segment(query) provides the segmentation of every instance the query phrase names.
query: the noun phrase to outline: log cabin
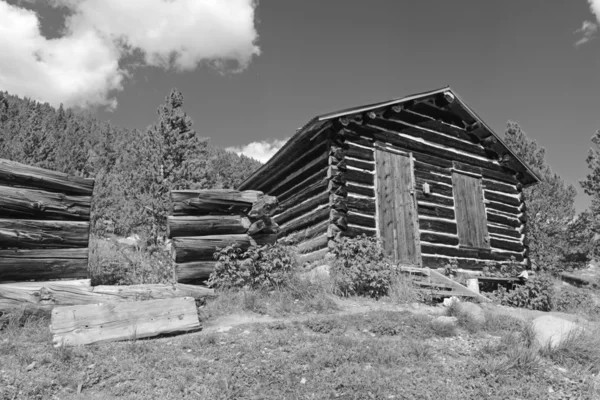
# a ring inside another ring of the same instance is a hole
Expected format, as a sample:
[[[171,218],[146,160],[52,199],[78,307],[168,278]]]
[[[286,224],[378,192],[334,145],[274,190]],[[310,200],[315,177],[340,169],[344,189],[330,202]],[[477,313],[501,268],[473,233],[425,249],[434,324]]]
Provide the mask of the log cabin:
[[[315,117],[297,131],[289,141],[265,164],[240,185],[239,190],[260,190],[279,199],[279,208],[273,217],[280,226],[279,237],[294,241],[306,261],[317,260],[326,254],[331,240],[340,235],[354,236],[364,234],[378,237],[388,255],[398,263],[441,269],[454,259],[460,268],[479,271],[486,265],[516,261],[526,266],[528,262],[523,188],[538,183],[538,177],[466,103],[449,86],[436,90],[378,103],[343,110]]]

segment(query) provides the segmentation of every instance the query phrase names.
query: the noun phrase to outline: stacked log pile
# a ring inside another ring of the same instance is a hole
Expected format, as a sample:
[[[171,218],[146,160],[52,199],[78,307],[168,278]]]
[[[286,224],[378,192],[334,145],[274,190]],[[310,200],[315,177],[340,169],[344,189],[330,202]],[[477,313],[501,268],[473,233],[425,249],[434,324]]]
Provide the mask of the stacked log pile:
[[[90,211],[94,180],[77,177],[5,160],[0,160],[0,281],[48,280],[70,278],[87,278],[87,273]]]
[[[191,282],[206,279],[214,269],[216,262],[213,254],[219,249],[236,243],[243,251],[253,245],[262,245],[276,242],[279,226],[271,217],[276,211],[278,202],[276,197],[266,196],[259,191],[211,190],[183,190],[170,192],[173,205],[173,215],[168,217],[168,235],[172,240],[177,282]]]

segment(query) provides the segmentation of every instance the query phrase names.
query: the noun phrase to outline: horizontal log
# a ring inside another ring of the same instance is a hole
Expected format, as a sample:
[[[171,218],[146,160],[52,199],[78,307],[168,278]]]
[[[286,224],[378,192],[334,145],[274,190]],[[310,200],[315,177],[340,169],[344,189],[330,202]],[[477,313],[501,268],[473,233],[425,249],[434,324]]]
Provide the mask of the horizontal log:
[[[520,190],[518,190],[516,185],[509,184],[498,181],[488,179],[484,178],[482,181],[482,185],[484,189],[503,193],[516,195],[520,193]]]
[[[445,184],[438,183],[437,181],[432,181],[425,179],[419,178],[415,178],[415,186],[417,190],[422,191],[424,184],[429,184],[429,190],[431,194],[441,195],[453,199],[453,193],[452,186]]]
[[[446,124],[459,127],[463,125],[462,119],[454,113],[436,106],[428,102],[424,101],[415,102],[409,109],[410,110],[429,117],[436,120],[441,121]]]
[[[320,205],[327,204],[329,203],[329,192],[323,192],[314,197],[301,203],[287,209],[280,214],[274,216],[274,220],[281,226],[287,222],[296,218],[300,217],[305,214],[314,209]]]
[[[487,212],[487,219],[490,223],[491,222],[517,228],[521,226],[522,224],[519,220],[515,218],[511,218],[503,215]]]
[[[416,191],[417,197],[417,201],[421,202],[425,202],[432,203],[449,207],[454,207],[454,199],[450,197],[439,196],[433,194],[425,195],[421,188]]]
[[[437,120],[404,109],[403,112],[392,116],[392,120],[407,123],[438,132],[455,137],[456,138],[472,142],[472,138],[466,131],[455,126],[449,125]]]
[[[511,237],[515,238],[520,239],[522,234],[517,230],[513,227],[501,227],[495,226],[488,224],[488,232],[491,234],[497,234]]]
[[[347,158],[346,159],[346,166],[354,168],[369,171],[374,171],[375,169],[375,165],[373,162],[369,162],[357,159]]]
[[[415,171],[421,171],[430,173],[434,173],[446,176],[451,176],[451,169],[443,167],[422,161],[415,158],[413,161]]]
[[[246,217],[238,215],[208,215],[206,216],[169,216],[167,221],[169,238],[184,236],[199,236],[208,235],[231,234],[238,234],[245,233],[249,228],[251,224],[250,220]]]
[[[374,197],[375,197],[375,191],[373,186],[365,186],[359,185],[353,182],[347,182],[346,187],[348,193],[351,193],[365,196]]]
[[[88,248],[76,248],[70,249],[0,250],[0,281],[14,281],[33,280],[67,279],[88,278],[88,273],[87,269],[88,263]]]
[[[341,182],[331,181],[331,179],[328,183],[328,191],[330,194],[334,194],[340,196],[345,197],[349,194],[348,193],[345,182]]]
[[[435,217],[447,219],[455,219],[455,213],[453,209],[448,208],[440,206],[433,204],[427,204],[423,202],[418,202],[418,208],[417,206],[418,215],[422,215]]]
[[[452,185],[453,184],[451,174],[444,176],[427,171],[419,170],[415,170],[414,174],[415,178],[421,180],[426,181],[432,183],[449,185],[450,190]]]
[[[186,297],[191,297],[198,299],[214,296],[214,290],[204,287],[195,285],[151,284],[116,286],[98,286],[92,287],[89,280],[81,280],[79,281],[65,281],[33,282],[0,284],[0,312],[20,307],[44,309],[49,310],[56,306],[77,305],[101,303],[115,303],[119,302]]]
[[[175,251],[175,263],[183,263],[195,261],[206,261],[215,260],[214,254],[218,248],[223,248],[235,244],[239,245],[242,250],[248,249],[251,245],[250,235],[242,234],[236,235],[216,235],[193,237],[174,237],[172,244]]]
[[[374,185],[374,174],[363,170],[349,169],[344,173],[344,175],[346,182],[352,182],[367,185]]]
[[[487,190],[484,190],[484,196],[486,200],[488,200],[506,204],[518,207],[523,203],[516,197],[495,192],[491,192]]]
[[[311,253],[318,250],[322,249],[327,248],[328,241],[328,237],[326,233],[314,238],[310,239],[303,242],[297,245],[297,250],[299,254]]]
[[[0,218],[20,218],[46,220],[46,219],[61,220],[89,220],[91,203],[91,196],[69,195],[38,190],[0,186]]]
[[[320,156],[305,164],[300,168],[298,168],[289,174],[275,182],[273,186],[269,189],[268,193],[272,195],[278,196],[302,181],[328,166],[328,154],[324,151]]]
[[[288,241],[293,244],[294,244],[308,240],[327,232],[329,225],[329,221],[328,219],[318,223],[292,233],[284,238],[281,238],[280,241]]]
[[[94,179],[83,178],[41,168],[31,166],[7,160],[0,160],[0,184],[10,186],[71,194],[88,196],[92,196],[94,185]]]
[[[345,142],[348,146],[346,152],[346,156],[349,157],[359,159],[365,161],[374,161],[374,154],[372,148],[364,148],[360,146],[355,145],[352,141]]]
[[[301,264],[312,263],[314,263],[318,261],[323,261],[329,252],[329,248],[325,248],[313,252],[300,255],[299,254],[298,260]]]
[[[294,232],[299,231],[306,228],[326,220],[329,221],[330,208],[327,206],[323,206],[322,208],[316,209],[311,212],[304,215],[300,218],[295,219],[287,222],[281,225],[280,237],[284,237]]]
[[[445,171],[437,171],[441,173],[448,171],[453,167],[453,161],[450,159],[442,158],[438,156],[433,155],[415,151],[412,152],[415,163],[418,162],[432,166],[443,169]],[[434,171],[429,167],[424,169],[427,171],[428,170]]]
[[[208,279],[210,275],[215,269],[217,261],[196,261],[198,262],[176,263],[175,266],[175,270],[176,278],[179,283],[192,282],[197,282],[203,280]]]
[[[459,239],[457,235],[452,236],[429,232],[421,232],[420,237],[421,242],[425,242],[432,243],[450,245],[459,245]]]
[[[387,120],[379,118],[374,119],[369,121],[368,125],[382,129],[394,133],[401,133],[407,135],[433,143],[447,147],[456,149],[480,156],[485,157],[486,153],[482,147],[471,142],[464,141],[448,135],[437,132],[433,132],[427,129],[415,128],[393,120]]]
[[[362,226],[352,225],[351,224],[343,234],[345,236],[351,237],[355,237],[365,234],[363,235],[370,236],[377,236],[377,230],[374,228],[369,228]]]
[[[279,212],[282,212],[307,200],[319,194],[324,193],[328,191],[328,181],[324,179],[321,179],[305,187],[299,188],[297,186],[297,193],[287,198],[285,202],[281,202],[279,205]]]
[[[516,242],[505,240],[499,239],[491,236],[490,244],[492,248],[507,250],[518,252],[523,252],[525,248],[521,242]]]
[[[371,215],[375,215],[376,211],[376,202],[375,198],[356,197],[349,195],[346,199],[346,203],[349,210],[358,212],[364,214]]]
[[[519,181],[510,173],[502,169],[499,170],[495,168],[493,169],[489,169],[482,166],[475,166],[464,163],[458,161],[454,161],[452,166],[456,169],[481,175],[485,178],[487,178],[505,182],[509,184],[518,185]]]
[[[477,258],[476,259],[499,261],[504,261],[509,260],[511,256],[515,257],[517,261],[523,261],[523,256],[522,254],[506,252],[497,252],[486,250],[480,250],[469,248],[461,248],[445,246],[440,246],[429,244],[421,244],[421,250],[422,254],[433,255],[442,255],[450,257]]]
[[[68,248],[87,247],[89,236],[89,222],[83,221],[55,221],[33,220],[0,219],[0,248],[19,248],[23,249],[46,248]]]
[[[480,260],[476,259],[454,258],[456,261],[459,268],[474,271],[481,271],[487,266],[491,266],[497,263],[504,264],[508,263],[508,261],[500,261]],[[450,258],[441,257],[425,255],[422,255],[422,260],[423,266],[431,268],[444,268],[450,264]]]
[[[286,191],[282,193],[277,196],[280,204],[283,204],[289,200],[294,196],[301,192],[306,188],[320,182],[328,182],[327,175],[329,169],[328,165],[322,169],[316,172],[312,175],[297,184]],[[287,208],[287,206],[282,206],[282,208]]]
[[[376,224],[375,215],[370,216],[362,215],[356,213],[352,211],[348,211],[347,220],[348,224],[357,225],[367,227],[375,228]]]
[[[507,205],[507,204],[490,201],[487,201],[485,205],[487,209],[499,211],[501,212],[513,214],[517,219],[520,214],[521,214],[521,210],[517,207],[512,205]]]
[[[423,218],[419,218],[419,226],[420,230],[425,230],[434,231],[453,234],[457,234],[457,226],[455,221],[449,220],[427,219]]]
[[[101,342],[124,340],[132,340],[166,334],[199,330],[200,326],[195,301],[191,296],[181,298],[127,302],[112,304],[98,304],[58,307],[52,311],[51,325],[50,329],[53,335],[54,346],[75,346]]]
[[[261,192],[251,191],[243,192],[227,190],[209,190],[201,191],[184,190],[180,191],[171,191],[171,200],[173,204],[173,212],[174,216],[193,215],[226,214],[237,214],[249,212],[255,202],[262,196]]]

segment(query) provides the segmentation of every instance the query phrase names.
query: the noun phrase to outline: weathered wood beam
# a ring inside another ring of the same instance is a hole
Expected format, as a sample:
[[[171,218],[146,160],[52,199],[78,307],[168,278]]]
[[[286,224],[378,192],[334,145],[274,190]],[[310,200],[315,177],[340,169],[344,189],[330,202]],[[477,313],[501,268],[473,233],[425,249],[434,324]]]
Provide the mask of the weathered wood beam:
[[[57,307],[52,311],[51,330],[55,346],[75,346],[102,342],[124,340],[132,340],[179,332],[187,332],[201,329],[194,299],[190,297],[181,298],[118,303],[114,304],[95,304],[76,306]]]
[[[376,202],[375,198],[366,198],[362,197],[348,196],[346,200],[348,210],[355,211],[360,213],[374,216],[376,212]]]
[[[417,209],[418,215],[429,216],[447,219],[455,219],[455,214],[454,209],[452,209],[434,204],[430,204],[419,201]]]
[[[324,206],[304,215],[300,218],[295,219],[287,222],[281,225],[280,237],[284,237],[293,232],[300,230],[318,223],[329,219],[330,211],[329,207]]]
[[[269,189],[269,193],[276,196],[287,191],[289,189],[313,174],[327,167],[329,157],[326,151],[321,155],[313,159],[305,165],[295,170],[284,178],[274,183],[274,186]]]
[[[288,206],[284,206],[282,205],[295,196],[299,193],[304,191],[308,187],[319,183],[320,182],[327,182],[328,165],[324,167],[324,168],[316,172],[302,181],[293,186],[284,192],[277,195],[279,201],[282,208],[287,208]]]
[[[288,241],[295,243],[302,242],[313,238],[327,232],[330,225],[328,219],[315,224],[297,231],[279,240]]]
[[[474,271],[482,271],[485,267],[489,265],[490,260],[469,259],[464,258],[449,258],[429,255],[423,254],[422,256],[423,266],[431,268],[443,268],[449,264],[452,259],[456,260],[458,267],[464,269]],[[498,263],[505,264],[510,261],[496,261],[492,263]]]
[[[101,303],[115,303],[119,302],[186,297],[191,297],[198,299],[215,296],[214,290],[202,286],[177,284],[152,284],[117,286],[98,286],[92,287],[89,280],[71,281],[28,282],[0,284],[0,312],[22,307],[49,310],[56,306],[79,305]]]
[[[58,172],[30,166],[12,161],[6,160],[0,160],[0,184],[10,186],[42,190],[88,196],[92,196],[94,185],[94,179],[82,178]]]
[[[34,220],[0,219],[0,248],[19,248],[23,249],[48,248],[68,248],[87,247],[89,239],[89,222],[85,221],[56,221]]]
[[[522,261],[524,258],[522,254],[510,252],[498,252],[485,250],[481,250],[469,248],[462,248],[422,243],[421,250],[423,255],[442,255],[452,257],[475,258],[485,260],[491,260],[502,261],[509,260],[513,256],[518,261]]]
[[[419,217],[419,229],[422,230],[436,231],[446,233],[453,234],[457,234],[457,228],[456,221],[452,220],[428,219],[423,218]]]
[[[352,141],[348,141],[345,143],[349,146],[346,151],[346,156],[349,157],[359,159],[365,161],[374,161],[374,156],[373,149],[363,148],[362,146],[358,146]]]
[[[375,197],[375,191],[374,186],[365,186],[352,182],[347,182],[346,187],[348,193],[351,194],[350,193],[364,196]]]
[[[522,233],[517,230],[513,227],[506,226],[504,227],[500,227],[488,224],[488,232],[491,234],[495,234],[507,236],[517,239],[521,239]]]
[[[375,215],[369,216],[363,215],[356,213],[352,211],[349,211],[347,217],[347,224],[357,225],[367,227],[375,228],[376,224]]]
[[[238,214],[247,213],[255,202],[262,196],[261,192],[252,191],[248,193],[228,190],[221,191],[215,190],[207,191],[199,191],[184,190],[180,191],[171,191],[171,198],[173,205],[173,216],[194,215],[225,214]]]
[[[457,235],[444,235],[436,233],[430,232],[421,232],[420,237],[421,243],[425,242],[438,244],[451,245],[459,245],[459,239]]]
[[[206,216],[169,216],[167,221],[169,238],[184,236],[196,236],[226,234],[237,234],[246,233],[251,226],[251,222],[249,218],[239,215],[208,215]]]
[[[322,249],[327,248],[328,242],[328,236],[326,232],[324,234],[303,242],[297,246],[297,249],[300,254],[312,253],[313,252]]]
[[[15,218],[65,220],[89,220],[91,203],[91,196],[69,195],[45,191],[5,186],[0,186],[0,217],[5,218]]]

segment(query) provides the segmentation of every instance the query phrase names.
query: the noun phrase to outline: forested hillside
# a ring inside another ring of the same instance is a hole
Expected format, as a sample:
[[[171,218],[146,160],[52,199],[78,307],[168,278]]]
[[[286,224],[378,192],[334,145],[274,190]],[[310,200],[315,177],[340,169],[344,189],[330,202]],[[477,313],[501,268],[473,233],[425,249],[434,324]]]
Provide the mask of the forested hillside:
[[[109,226],[114,226],[115,233],[125,235],[136,232],[152,240],[160,237],[165,228],[165,220],[169,207],[169,189],[233,188],[262,164],[258,161],[210,145],[208,138],[201,137],[194,129],[192,120],[183,110],[183,95],[174,88],[159,108],[157,121],[148,121],[150,125],[144,130],[118,128],[91,115],[45,104],[0,92],[0,157],[35,166],[46,168],[79,176],[96,178],[92,223],[94,231],[99,233]]]

